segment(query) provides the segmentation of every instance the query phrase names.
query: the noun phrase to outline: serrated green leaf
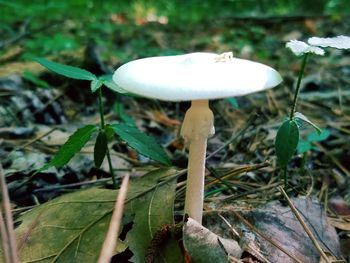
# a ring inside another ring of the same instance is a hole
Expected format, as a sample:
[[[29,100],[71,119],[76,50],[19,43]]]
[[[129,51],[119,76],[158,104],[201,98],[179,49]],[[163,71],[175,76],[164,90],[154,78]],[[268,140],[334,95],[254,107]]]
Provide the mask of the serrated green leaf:
[[[15,231],[20,259],[21,262],[59,263],[74,262],[95,263],[98,259],[99,253],[107,232],[118,190],[94,189],[88,189],[58,197],[23,214],[17,220],[17,227]],[[140,247],[140,252],[134,252],[139,254],[146,250],[150,239],[149,228],[140,229],[145,222],[153,228],[157,228],[164,223],[173,223],[173,203],[178,172],[172,169],[158,169],[138,178],[129,181],[128,194],[125,206],[124,218],[133,219],[136,228],[145,236],[128,235],[128,241],[131,241],[133,247]],[[135,207],[142,207],[143,203],[148,205],[138,212]],[[118,249],[123,251],[123,243]],[[0,247],[0,259],[3,252]],[[147,216],[144,211],[150,212]],[[136,213],[138,218],[134,217]]]
[[[302,120],[302,121],[307,123],[313,127],[314,127],[315,130],[319,133],[321,133],[321,129],[315,124],[306,117],[306,116],[299,112],[295,112],[294,115],[294,117],[299,119]]]
[[[66,65],[50,61],[46,59],[42,58],[36,58],[35,61],[37,62],[48,69],[56,73],[64,76],[69,78],[83,80],[88,80],[90,81],[97,80],[97,78],[95,75],[88,71],[80,68]]]
[[[103,80],[102,82],[99,78],[98,80],[92,80],[90,86],[92,93],[93,93],[97,90],[103,85]]]
[[[104,159],[107,152],[108,143],[106,134],[104,131],[100,131],[96,139],[95,145],[94,148],[94,159],[95,167],[99,169]]]
[[[275,142],[275,148],[278,161],[278,162],[282,167],[286,166],[289,160],[290,160],[294,153],[297,147],[299,139],[299,129],[295,121],[293,119],[292,121],[288,120],[282,124],[277,133],[276,139]]]
[[[310,142],[318,142],[326,140],[330,135],[330,131],[328,129],[324,129],[320,132],[322,133],[313,132],[311,133],[307,136],[307,140]]]
[[[304,140],[300,140],[297,147],[297,152],[300,154],[302,154],[310,150],[311,150],[312,146],[310,142]]]
[[[138,130],[135,126],[131,126],[127,124],[120,123],[116,124],[112,124],[111,126],[116,134],[131,147],[141,154],[168,166],[171,165],[170,161],[167,156],[162,147],[151,137]]]
[[[78,130],[68,138],[67,142],[62,146],[49,163],[45,165],[37,171],[37,173],[46,170],[51,167],[55,167],[58,168],[63,166],[68,163],[73,156],[81,150],[84,145],[88,142],[92,135],[99,128],[95,125],[86,125]]]

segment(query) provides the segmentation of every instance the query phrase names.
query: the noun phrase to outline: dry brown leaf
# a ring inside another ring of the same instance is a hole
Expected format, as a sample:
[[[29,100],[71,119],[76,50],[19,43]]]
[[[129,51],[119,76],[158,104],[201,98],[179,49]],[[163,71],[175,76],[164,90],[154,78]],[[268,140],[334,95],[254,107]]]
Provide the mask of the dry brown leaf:
[[[345,221],[345,220],[334,218],[329,218],[330,224],[336,228],[341,230],[350,231],[350,222]]]
[[[180,126],[181,124],[182,123],[178,120],[169,118],[168,116],[163,113],[160,112],[160,111],[157,111],[153,112],[153,117],[154,121],[155,121],[164,125],[169,126]]]

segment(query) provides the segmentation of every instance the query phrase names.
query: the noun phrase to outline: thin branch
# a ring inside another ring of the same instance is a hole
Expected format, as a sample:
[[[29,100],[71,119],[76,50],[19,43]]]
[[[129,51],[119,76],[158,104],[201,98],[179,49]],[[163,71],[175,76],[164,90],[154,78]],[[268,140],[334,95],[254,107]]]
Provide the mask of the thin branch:
[[[299,212],[295,207],[284,190],[282,189],[284,188],[279,187],[279,191],[282,193],[291,209],[294,214],[298,220],[309,237],[317,250],[318,250],[321,256],[327,263],[331,263],[332,262],[325,253],[320,245],[318,241],[312,232],[309,228],[305,223],[302,218],[301,214]]]
[[[2,195],[2,204],[4,212],[4,218],[8,239],[8,244],[11,262],[10,260],[10,263],[19,263],[17,252],[16,247],[17,249],[13,225],[13,222],[11,210],[10,199],[9,199],[7,187],[1,163],[0,166],[0,184]]]
[[[3,255],[5,262],[10,262],[9,245],[8,237],[6,227],[2,213],[2,210],[0,206],[0,230],[2,245]]]
[[[245,225],[254,232],[261,237],[277,248],[289,257],[296,262],[300,263],[304,263],[302,261],[297,258],[285,249],[275,241],[271,239],[264,234],[249,222],[239,213],[235,211],[232,211],[239,219]]]
[[[107,234],[103,244],[98,263],[109,263],[113,255],[114,248],[116,247],[117,240],[123,214],[123,210],[127,193],[129,177],[128,173],[123,179],[119,192],[115,206],[112,216]]]

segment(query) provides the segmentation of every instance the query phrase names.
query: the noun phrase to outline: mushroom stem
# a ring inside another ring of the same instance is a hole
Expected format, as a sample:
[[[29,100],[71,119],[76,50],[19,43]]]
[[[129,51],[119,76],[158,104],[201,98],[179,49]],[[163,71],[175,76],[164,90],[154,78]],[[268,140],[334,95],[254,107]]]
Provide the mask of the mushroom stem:
[[[205,160],[206,154],[207,140],[209,136],[214,134],[214,129],[213,122],[214,120],[212,111],[210,109],[208,100],[198,100],[192,101],[192,105],[186,113],[182,127],[181,133],[189,147],[188,171],[186,192],[185,211],[188,215],[199,223],[202,222],[204,191]]]

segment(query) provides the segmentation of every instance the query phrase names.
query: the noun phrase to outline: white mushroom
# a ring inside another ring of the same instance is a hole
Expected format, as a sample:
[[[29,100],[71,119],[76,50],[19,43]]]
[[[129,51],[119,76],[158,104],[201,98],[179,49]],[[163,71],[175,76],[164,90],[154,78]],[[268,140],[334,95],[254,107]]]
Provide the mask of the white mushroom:
[[[208,137],[214,134],[214,121],[213,114],[209,107],[208,100],[229,97],[241,96],[276,86],[283,80],[277,71],[263,64],[241,59],[233,58],[232,53],[228,52],[220,55],[212,53],[194,53],[183,55],[146,58],[129,62],[117,69],[113,76],[114,82],[122,88],[130,92],[151,98],[169,101],[192,101],[191,107],[187,111],[182,125],[181,134],[189,146],[188,175],[186,192],[185,213],[201,224],[203,206],[206,147]]]

